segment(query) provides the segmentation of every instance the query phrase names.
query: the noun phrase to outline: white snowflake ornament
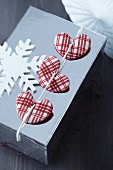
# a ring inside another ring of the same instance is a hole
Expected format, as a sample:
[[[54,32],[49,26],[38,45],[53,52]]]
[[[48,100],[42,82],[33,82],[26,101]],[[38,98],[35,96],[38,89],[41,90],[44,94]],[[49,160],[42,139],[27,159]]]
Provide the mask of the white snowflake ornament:
[[[37,73],[41,64],[46,57],[46,55],[40,56],[42,57],[36,56],[31,60],[33,61],[28,62],[28,57],[31,55],[32,51],[35,47],[35,45],[31,45],[31,40],[29,39],[27,39],[25,43],[21,40],[18,43],[18,44],[15,49],[15,52],[12,52],[12,49],[9,47],[8,46],[7,42],[4,43],[2,47],[0,44],[0,95],[1,97],[5,90],[6,92],[7,90],[8,95],[10,94],[17,80],[19,79],[19,87],[23,89],[23,91],[25,91],[29,89],[33,91],[33,92],[36,90],[35,85],[40,83],[36,80],[33,74],[31,74],[30,69],[31,69],[36,73]]]

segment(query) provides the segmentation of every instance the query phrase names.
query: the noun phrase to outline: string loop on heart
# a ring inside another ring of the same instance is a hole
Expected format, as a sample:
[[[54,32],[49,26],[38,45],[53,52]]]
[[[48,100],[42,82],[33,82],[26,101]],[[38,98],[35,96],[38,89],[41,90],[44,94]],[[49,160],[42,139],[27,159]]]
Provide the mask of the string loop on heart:
[[[17,141],[20,141],[20,133],[22,129],[26,124],[27,123],[25,123],[28,118],[30,115],[35,106],[34,104],[24,116],[23,120],[17,131],[16,136]],[[42,99],[47,95],[48,91],[46,91],[49,86],[53,80],[56,74],[56,72],[53,72],[53,73],[50,79],[45,87],[42,92],[37,101],[37,102],[41,100]],[[69,46],[69,47],[62,59],[61,64],[61,65],[58,71],[61,72],[66,63],[67,59],[66,61],[66,57],[69,52],[71,48],[74,43],[74,40]],[[83,27],[81,27],[78,31],[76,37],[80,35],[82,33],[83,29]]]

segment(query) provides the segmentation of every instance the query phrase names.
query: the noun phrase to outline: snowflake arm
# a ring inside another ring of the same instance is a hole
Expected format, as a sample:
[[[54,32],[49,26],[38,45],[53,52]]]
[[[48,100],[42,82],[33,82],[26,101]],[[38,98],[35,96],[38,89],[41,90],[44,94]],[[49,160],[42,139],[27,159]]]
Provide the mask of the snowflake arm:
[[[25,74],[21,75],[21,78],[19,82],[19,87],[23,89],[23,91],[27,91],[29,89],[34,92],[36,91],[35,85],[39,84],[38,81],[39,80],[36,80],[34,76],[30,74]]]
[[[4,42],[3,46],[0,45],[0,60],[2,60],[10,56],[12,52],[12,49],[9,47],[8,46],[7,42]]]
[[[38,72],[39,69],[42,63],[47,57],[46,55],[42,55],[41,57],[37,56],[36,57],[35,55],[30,63],[28,63],[28,68],[32,69],[34,72]]]
[[[19,41],[17,46],[15,47],[15,51],[14,53],[10,47],[9,48],[7,42],[6,42],[1,46],[0,44],[0,95],[1,97],[5,90],[6,92],[7,90],[8,95],[10,94],[17,80],[19,79],[19,87],[23,89],[25,91],[29,89],[33,91],[33,92],[37,90],[36,89],[35,85],[39,84],[38,80],[36,79],[35,78],[31,71],[32,69],[36,75],[38,71],[40,66],[46,57],[46,55],[42,55],[41,57],[37,56],[35,56],[32,60],[28,62],[28,58],[31,54],[33,49],[34,49],[35,45],[31,45],[31,40],[29,39],[27,39],[25,43],[21,40]]]
[[[2,95],[4,91],[7,91],[8,95],[9,95],[12,90],[13,86],[14,88],[15,83],[20,76],[24,72],[30,72],[27,67],[27,59],[29,55],[31,55],[33,48],[34,50],[35,45],[31,45],[31,40],[29,39],[27,39],[25,43],[21,40],[19,42],[15,49],[15,52],[12,52],[12,49],[9,47],[8,46],[7,42],[4,42],[3,46],[0,45],[0,96]]]
[[[33,48],[34,50],[35,45],[30,45],[31,41],[30,39],[27,39],[25,43],[21,40],[19,42],[15,49],[17,56],[24,57],[30,55],[31,55]]]

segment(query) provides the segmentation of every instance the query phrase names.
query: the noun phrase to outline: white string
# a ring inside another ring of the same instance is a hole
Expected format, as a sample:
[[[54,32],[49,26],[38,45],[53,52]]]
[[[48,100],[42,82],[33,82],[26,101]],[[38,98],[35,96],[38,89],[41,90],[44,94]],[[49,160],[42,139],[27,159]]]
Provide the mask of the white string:
[[[66,61],[66,57],[69,52],[71,48],[74,43],[74,42],[70,44],[68,49],[63,58],[61,62],[61,66],[60,67],[59,72],[61,72],[63,68],[66,63],[67,59]]]
[[[17,141],[20,141],[20,133],[22,129],[26,124],[25,122],[34,108],[35,106],[34,104],[30,109],[25,115],[22,122],[17,131],[16,136]],[[44,95],[45,97],[44,93],[52,81],[56,73],[54,72],[52,76],[46,86],[41,94],[38,99],[37,102],[40,100],[41,100],[42,96]],[[46,94],[47,96],[47,93]],[[44,97],[43,96],[43,98],[44,98]]]
[[[17,131],[16,136],[17,141],[20,141],[20,133],[21,129],[25,126],[26,123],[25,122],[29,116],[33,109],[35,105],[34,104],[24,116],[23,120]]]
[[[74,40],[69,46],[69,47],[63,58],[61,62],[61,66],[59,70],[59,72],[61,72],[63,68],[66,63],[67,62],[66,57],[69,52],[71,48],[74,43]],[[78,37],[83,31],[84,27],[82,26],[78,31],[76,37]]]
[[[25,123],[27,119],[34,108],[35,106],[34,104],[24,116],[23,120],[17,131],[16,136],[17,141],[20,141],[20,133],[22,129],[22,128],[27,124]],[[40,101],[43,95],[43,99],[48,93],[48,90],[46,93],[46,90],[49,86],[53,80],[56,74],[56,72],[54,72],[52,76],[44,89],[38,99],[37,101],[38,103],[39,99]],[[74,43],[74,40],[69,46],[68,50],[67,51],[62,59],[60,69],[59,67],[59,72],[61,72],[64,66],[65,65],[67,60],[66,59],[67,54],[68,54],[71,48]],[[83,31],[83,27],[81,27],[78,31],[76,37],[78,37],[81,33]]]

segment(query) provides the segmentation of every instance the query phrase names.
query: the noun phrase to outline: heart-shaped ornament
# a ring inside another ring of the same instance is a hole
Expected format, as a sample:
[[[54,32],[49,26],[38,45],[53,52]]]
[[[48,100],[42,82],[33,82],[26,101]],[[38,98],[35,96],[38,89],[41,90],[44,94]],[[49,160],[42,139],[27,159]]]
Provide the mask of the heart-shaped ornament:
[[[16,101],[16,108],[19,116],[23,121],[23,119],[25,115],[33,105],[35,105],[29,116],[26,121],[27,124],[40,124],[48,121],[53,115],[52,111],[53,109],[53,107],[50,101],[46,99],[43,99],[37,102],[35,102],[31,93],[29,92],[23,92],[19,94]]]
[[[48,58],[44,60],[40,67],[39,71],[38,72],[38,80],[40,84],[44,89],[52,76],[54,72],[55,73],[56,73],[54,78],[50,84],[47,88],[47,90],[53,92],[58,93],[65,92],[69,91],[69,85],[70,83],[68,77],[66,77],[66,76],[59,73],[58,71],[60,67],[60,61],[56,58],[58,57],[53,56],[49,56]]]
[[[70,44],[73,44],[70,49],[67,55],[66,54],[66,59],[69,60],[76,60],[82,58],[87,55],[90,51],[91,47],[91,41],[90,37],[87,36],[89,35],[82,34],[77,37],[76,36],[73,40],[68,34],[64,33],[60,33],[55,37],[54,41],[54,45],[56,49],[57,52],[63,57],[64,57],[65,53],[68,51]]]

